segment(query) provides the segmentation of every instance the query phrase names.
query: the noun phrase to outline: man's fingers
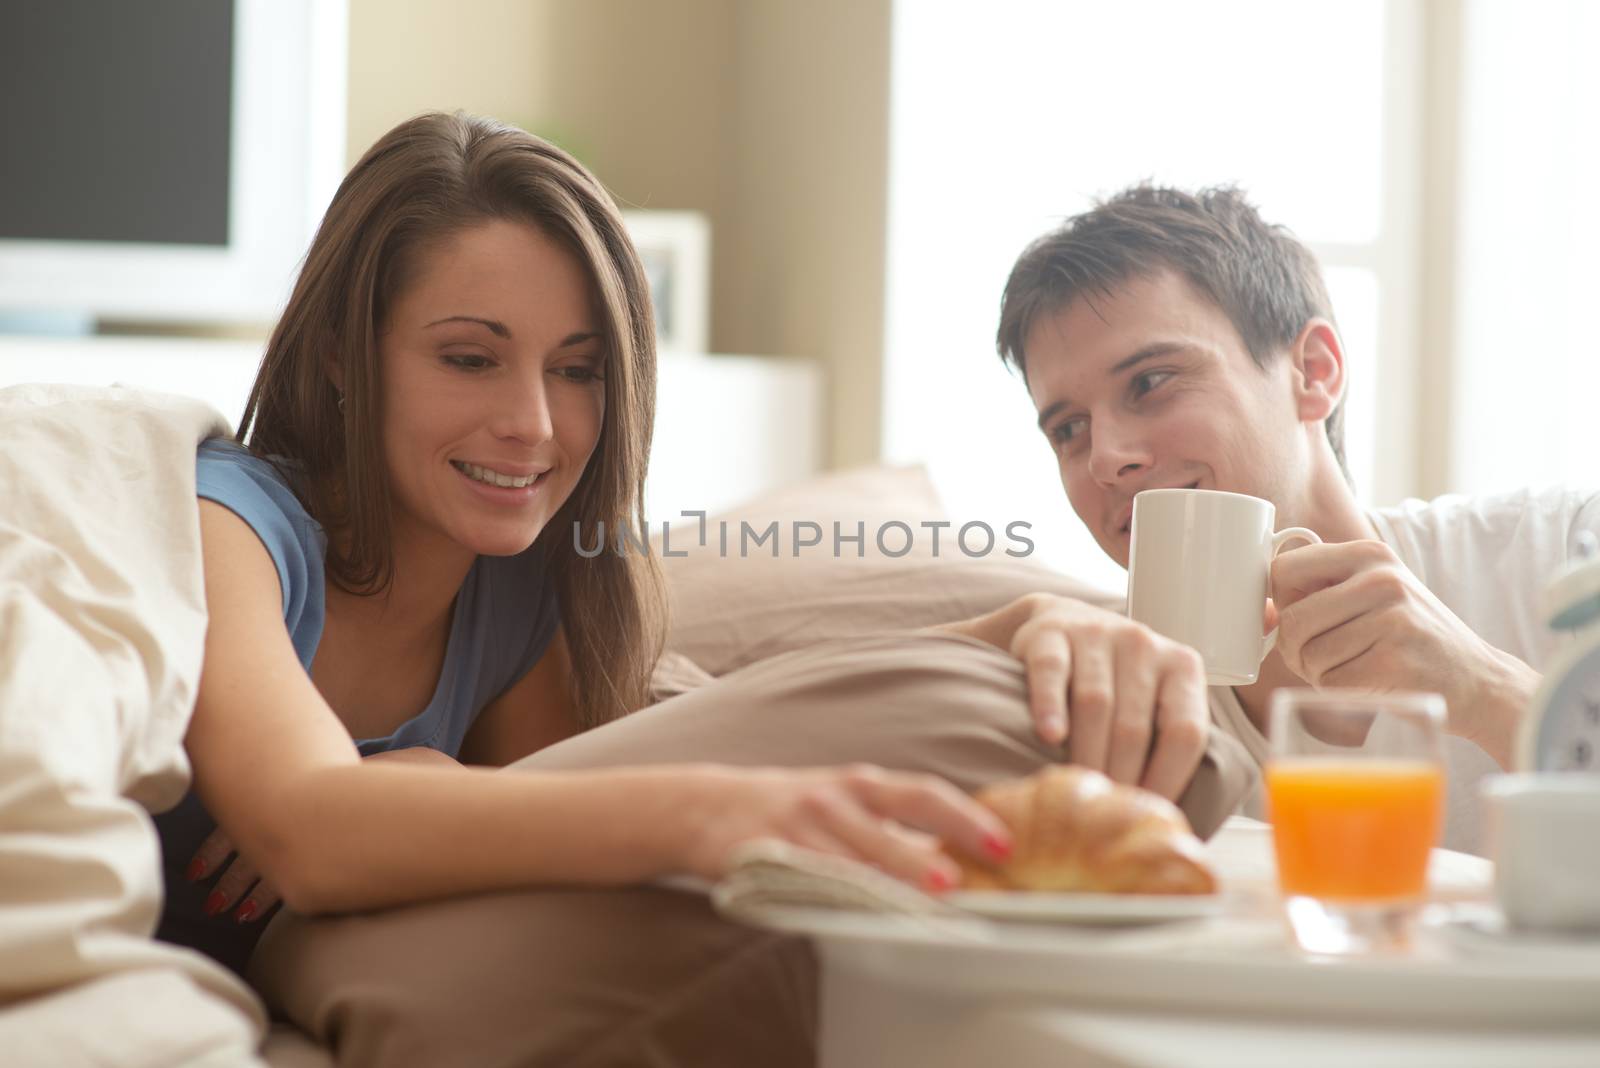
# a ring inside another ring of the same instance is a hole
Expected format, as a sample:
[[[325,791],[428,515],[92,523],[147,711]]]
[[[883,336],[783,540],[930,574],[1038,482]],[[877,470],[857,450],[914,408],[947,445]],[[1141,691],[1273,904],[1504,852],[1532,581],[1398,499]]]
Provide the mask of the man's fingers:
[[[1030,710],[1036,731],[1042,740],[1051,745],[1061,745],[1068,732],[1067,709],[1067,686],[1071,668],[1071,650],[1064,634],[1057,630],[1045,630],[1030,636],[1023,658],[1027,676]]]
[[[1307,670],[1306,680],[1318,686],[1371,686],[1375,680],[1382,677],[1381,672],[1374,673],[1374,655],[1381,647],[1391,652],[1400,639],[1396,634],[1385,635],[1379,615],[1367,614],[1315,639],[1307,648],[1303,656]]]
[[[1279,621],[1279,648],[1287,666],[1304,680],[1315,683],[1319,669],[1308,652],[1322,638],[1357,621],[1362,617],[1384,606],[1393,595],[1386,579],[1361,578],[1315,592],[1282,611]],[[1316,661],[1323,672],[1342,660],[1329,663],[1325,655]]]
[[[1130,629],[1118,638],[1114,668],[1115,687],[1105,771],[1113,781],[1126,784],[1139,783],[1149,753],[1155,708],[1158,662],[1155,640],[1147,631]]]
[[[1105,640],[1077,642],[1074,647],[1074,661],[1069,683],[1068,717],[1071,740],[1070,761],[1098,770],[1104,770],[1109,746],[1114,681],[1110,646]]]
[[[1272,596],[1281,611],[1316,592],[1339,584],[1358,572],[1396,560],[1392,551],[1380,541],[1353,541],[1342,543],[1326,543],[1307,545],[1285,550],[1273,559],[1270,566]]]
[[[1171,800],[1176,800],[1188,786],[1204,754],[1209,732],[1209,715],[1203,675],[1197,670],[1186,666],[1164,673],[1157,699],[1156,714],[1157,731],[1155,748],[1140,785]]]

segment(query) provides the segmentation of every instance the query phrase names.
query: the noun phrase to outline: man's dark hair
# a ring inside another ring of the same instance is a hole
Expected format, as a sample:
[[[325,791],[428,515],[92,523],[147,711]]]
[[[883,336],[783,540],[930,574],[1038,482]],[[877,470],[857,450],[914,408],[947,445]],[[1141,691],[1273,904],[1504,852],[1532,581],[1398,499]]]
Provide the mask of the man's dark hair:
[[[1002,360],[1027,375],[1025,339],[1039,317],[1062,310],[1079,297],[1109,296],[1120,284],[1167,269],[1176,271],[1224,312],[1238,331],[1254,362],[1263,369],[1289,346],[1312,318],[1334,319],[1316,258],[1282,226],[1266,224],[1238,188],[1223,185],[1194,193],[1142,183],[1124,190],[1031,243],[1015,263],[1003,292],[997,347]],[[1345,476],[1343,397],[1324,422],[1327,436]]]

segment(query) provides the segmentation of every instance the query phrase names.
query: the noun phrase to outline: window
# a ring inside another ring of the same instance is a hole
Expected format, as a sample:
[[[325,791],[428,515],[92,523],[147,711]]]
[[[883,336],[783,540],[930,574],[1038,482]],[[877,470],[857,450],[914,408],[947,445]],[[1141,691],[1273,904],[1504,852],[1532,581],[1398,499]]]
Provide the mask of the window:
[[[1352,389],[1347,408],[1348,454],[1362,498],[1385,503],[1412,490],[1408,393],[1378,405],[1374,368],[1409,382],[1412,303],[1388,298],[1410,290],[1413,255],[1408,197],[1416,174],[1413,77],[1395,73],[1414,65],[1416,5],[1370,0],[1284,4],[1268,2],[1031,3],[995,0],[982,6],[903,1],[894,8],[885,385],[885,455],[892,461],[925,460],[953,515],[994,523],[1029,520],[1043,561],[1116,590],[1125,580],[1071,513],[1023,386],[1003,370],[993,350],[999,294],[1013,260],[1027,242],[1104,195],[1144,178],[1188,187],[1235,182],[1246,188],[1267,219],[1287,225],[1322,258],[1345,343]]]
[[[1514,5],[1472,0],[1463,9],[1460,154],[1451,436],[1450,488],[1483,491],[1561,481],[1600,486],[1593,408],[1600,395],[1600,349],[1593,311],[1600,286],[1600,199],[1594,186],[1600,173],[1600,67],[1592,59],[1600,41],[1600,6],[1584,0],[1532,0]]]

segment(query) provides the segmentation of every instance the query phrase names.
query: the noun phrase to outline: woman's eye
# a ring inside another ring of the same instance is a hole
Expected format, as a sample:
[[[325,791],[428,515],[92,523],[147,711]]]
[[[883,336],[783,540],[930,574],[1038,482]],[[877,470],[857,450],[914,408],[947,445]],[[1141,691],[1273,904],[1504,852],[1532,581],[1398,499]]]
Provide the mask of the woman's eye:
[[[572,382],[579,384],[586,384],[603,381],[603,377],[593,367],[578,365],[555,369],[555,373]]]
[[[1173,375],[1171,371],[1152,371],[1139,374],[1132,381],[1132,392],[1135,397],[1141,397],[1156,388]]]
[[[480,354],[456,353],[443,354],[442,359],[447,365],[465,370],[475,371],[485,369],[491,365],[492,361],[487,357]]]

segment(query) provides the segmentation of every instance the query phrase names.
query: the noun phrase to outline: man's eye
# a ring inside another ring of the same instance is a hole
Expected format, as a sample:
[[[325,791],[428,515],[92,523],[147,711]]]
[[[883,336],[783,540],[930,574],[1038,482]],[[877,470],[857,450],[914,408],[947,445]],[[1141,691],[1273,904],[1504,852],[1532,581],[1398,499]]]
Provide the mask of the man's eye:
[[[450,353],[442,355],[442,359],[447,365],[465,370],[473,371],[482,370],[490,366],[492,362],[489,358],[479,354]]]
[[[1063,421],[1055,426],[1051,433],[1051,440],[1058,445],[1065,445],[1069,444],[1081,436],[1086,424],[1086,420],[1080,417]]]
[[[1141,397],[1156,388],[1172,376],[1173,372],[1165,371],[1153,371],[1140,374],[1134,377],[1131,384],[1132,392],[1135,397]]]

